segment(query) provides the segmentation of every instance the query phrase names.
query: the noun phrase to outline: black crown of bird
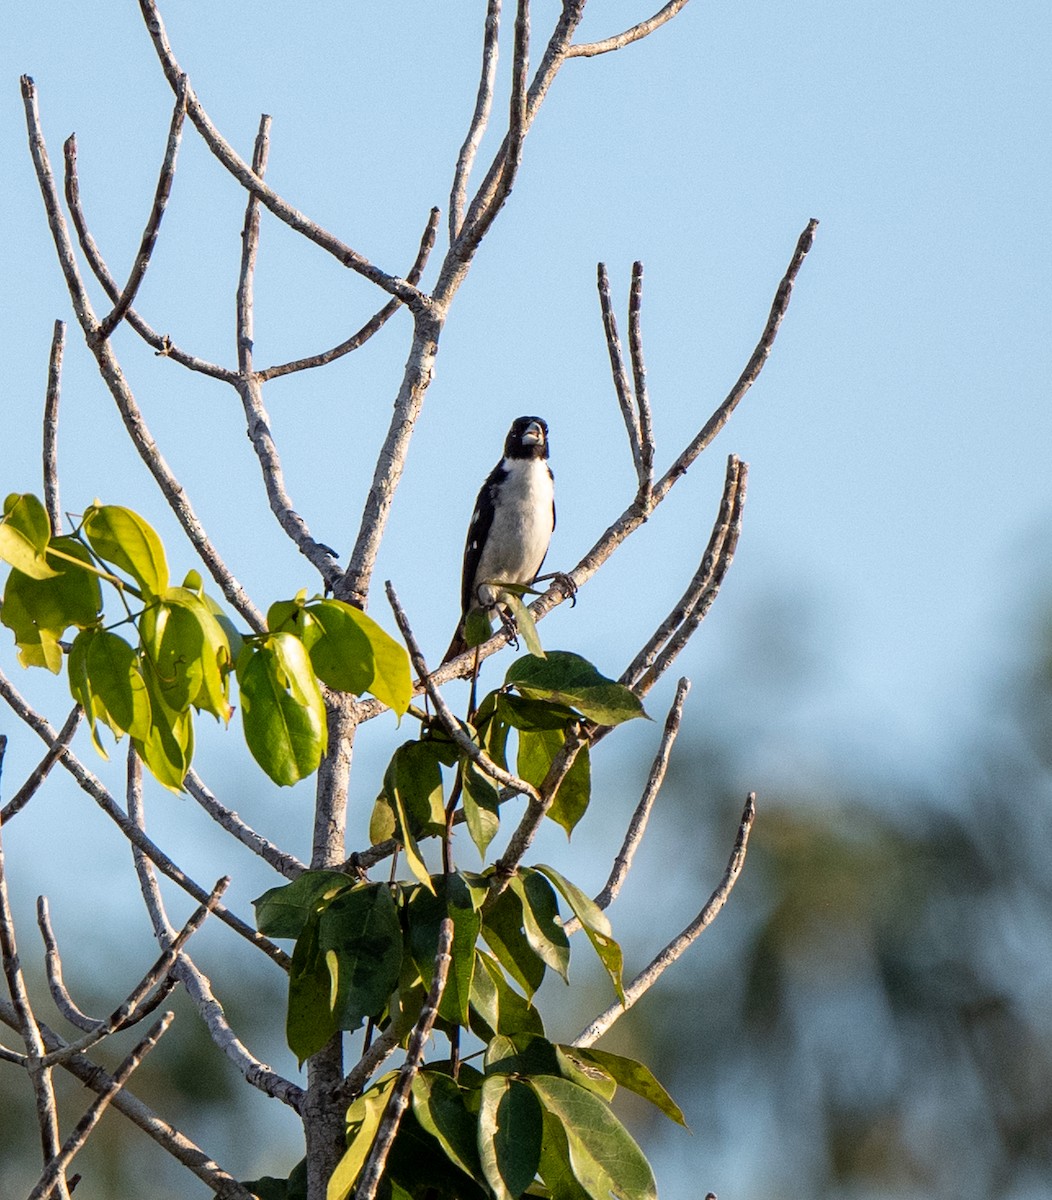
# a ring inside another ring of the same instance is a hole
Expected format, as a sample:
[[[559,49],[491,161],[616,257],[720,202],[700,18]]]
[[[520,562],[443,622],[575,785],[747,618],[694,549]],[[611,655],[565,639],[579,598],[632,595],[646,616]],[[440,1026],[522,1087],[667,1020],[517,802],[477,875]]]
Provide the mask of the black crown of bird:
[[[443,663],[469,649],[465,637],[465,621],[473,611],[491,612],[500,606],[501,584],[530,585],[536,580],[545,559],[556,521],[553,475],[548,465],[549,443],[547,422],[538,416],[520,416],[513,421],[505,440],[503,455],[480,488],[468,528],[463,560],[460,621]]]

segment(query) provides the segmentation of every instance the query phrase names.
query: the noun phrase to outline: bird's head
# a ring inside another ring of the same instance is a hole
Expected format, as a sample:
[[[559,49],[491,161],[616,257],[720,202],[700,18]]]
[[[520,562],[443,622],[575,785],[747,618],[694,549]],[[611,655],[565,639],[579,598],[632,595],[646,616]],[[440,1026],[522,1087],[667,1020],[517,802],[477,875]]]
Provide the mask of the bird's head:
[[[513,422],[506,439],[504,451],[506,458],[548,458],[548,425],[542,418],[534,416],[521,416]]]

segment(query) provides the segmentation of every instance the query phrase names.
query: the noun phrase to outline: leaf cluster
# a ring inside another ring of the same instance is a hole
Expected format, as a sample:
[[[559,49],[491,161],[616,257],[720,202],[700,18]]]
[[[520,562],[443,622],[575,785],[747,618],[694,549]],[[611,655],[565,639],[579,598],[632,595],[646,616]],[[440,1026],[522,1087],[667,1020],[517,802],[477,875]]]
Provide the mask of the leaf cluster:
[[[327,728],[322,687],[375,696],[402,716],[413,694],[407,652],[367,615],[343,601],[301,594],[271,606],[265,633],[239,633],[193,571],[177,586],[171,586],[165,549],[155,530],[139,514],[120,506],[92,504],[70,536],[54,536],[47,512],[36,495],[7,496],[0,526],[0,556],[12,566],[4,590],[0,621],[14,633],[22,666],[41,666],[57,674],[66,662],[70,692],[83,709],[97,750],[106,756],[98,726],[106,726],[118,739],[127,734],[154,777],[171,790],[181,790],[194,753],[194,713],[206,712],[227,723],[234,711],[230,686],[235,682],[246,742],[257,763],[277,784],[292,785],[316,770],[326,749]],[[117,618],[104,614],[103,583],[113,590],[121,611]],[[78,631],[70,645],[62,641],[69,629]]]

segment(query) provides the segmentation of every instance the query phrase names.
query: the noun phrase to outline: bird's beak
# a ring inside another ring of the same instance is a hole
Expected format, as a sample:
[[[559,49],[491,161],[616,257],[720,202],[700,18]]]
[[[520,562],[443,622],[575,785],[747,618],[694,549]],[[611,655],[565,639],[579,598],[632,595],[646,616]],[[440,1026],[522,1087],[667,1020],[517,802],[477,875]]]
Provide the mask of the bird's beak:
[[[543,445],[545,440],[545,436],[543,428],[538,422],[531,422],[527,427],[522,438],[523,443],[527,445]]]

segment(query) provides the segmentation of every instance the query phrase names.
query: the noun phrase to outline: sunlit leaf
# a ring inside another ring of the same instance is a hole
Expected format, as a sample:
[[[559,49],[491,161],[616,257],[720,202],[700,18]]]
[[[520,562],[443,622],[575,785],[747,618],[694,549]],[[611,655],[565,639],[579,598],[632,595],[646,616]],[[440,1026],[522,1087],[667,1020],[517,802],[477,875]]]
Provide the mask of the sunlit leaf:
[[[168,567],[162,542],[152,527],[138,514],[127,508],[109,505],[101,506],[91,505],[84,514],[83,531],[95,553],[108,563],[131,576],[145,592],[157,596],[167,589],[169,581]]]
[[[177,712],[169,707],[149,657],[142,659],[140,666],[150,700],[150,728],[146,738],[133,738],[133,743],[139,755],[158,781],[171,790],[178,792],[183,791],[183,781],[192,761],[194,742],[192,710]]]
[[[648,1100],[672,1120],[686,1128],[687,1124],[683,1112],[647,1066],[636,1060],[591,1047],[585,1049],[574,1047],[562,1047],[566,1052],[594,1064],[610,1075],[619,1085]]]
[[[499,791],[490,778],[482,773],[474,763],[465,760],[462,778],[462,796],[465,819],[469,833],[480,854],[484,859],[489,845],[499,829]]]
[[[657,1190],[652,1171],[642,1151],[605,1103],[590,1091],[570,1081],[554,1076],[530,1076],[527,1082],[545,1111],[557,1120],[565,1132],[569,1160],[574,1177],[587,1194],[595,1200],[657,1200]]]
[[[543,1034],[544,1030],[542,1019],[533,1005],[507,982],[497,960],[476,947],[476,967],[472,982],[471,1000],[472,1012],[471,1028],[485,1040],[493,1039],[494,1035]]]
[[[303,644],[292,634],[278,632],[259,643],[247,643],[238,662],[238,676],[243,725],[246,741],[253,756],[270,778],[280,785],[291,786],[317,769],[326,748],[327,732],[325,705]]]
[[[510,886],[521,902],[524,932],[529,945],[546,964],[567,980],[570,954],[569,941],[558,919],[558,904],[552,885],[546,878],[534,871],[524,869],[510,879]]]
[[[579,747],[572,764],[559,785],[547,816],[561,826],[569,836],[586,812],[590,799],[591,780],[589,746],[586,742]],[[565,743],[565,731],[538,729],[532,731],[520,730],[518,738],[517,770],[519,775],[538,788],[543,783],[552,764]]]
[[[540,1159],[542,1131],[542,1112],[536,1096],[525,1084],[506,1075],[487,1076],[483,1083],[478,1123],[478,1149],[484,1175],[497,1200],[515,1200],[535,1178]]]
[[[310,604],[306,610],[322,628],[325,634],[311,646],[311,658],[319,678],[334,688],[359,694],[369,692],[400,716],[404,714],[412,698],[412,677],[407,651],[368,615],[351,605],[337,599],[324,599]]]
[[[55,572],[52,565],[48,564],[45,554],[52,531],[46,509],[34,494],[13,494],[6,496],[3,517],[0,521],[0,558],[28,577],[38,580],[50,578]]]
[[[321,870],[304,872],[290,883],[269,889],[253,901],[258,931],[272,938],[298,938],[311,913],[320,907],[322,902],[353,886],[353,878],[342,872]]]
[[[502,966],[531,998],[544,978],[545,963],[530,944],[523,927],[522,901],[511,888],[506,888],[485,913],[482,929],[482,936]]]
[[[523,640],[530,655],[544,660],[545,652],[541,644],[534,619],[525,602],[518,596],[510,592],[504,592],[502,599],[512,613],[519,633]]]
[[[549,651],[544,659],[530,654],[511,663],[505,679],[506,684],[515,687],[523,696],[562,703],[601,725],[615,725],[634,718],[647,716],[641,703],[630,689],[604,676],[589,662],[580,656],[567,651]]]
[[[139,739],[148,738],[151,725],[151,707],[147,687],[140,668],[138,655],[132,646],[117,634],[100,629],[86,631],[77,636],[74,646],[86,639],[84,667],[93,693],[102,707],[97,714],[119,736],[123,731]],[[71,651],[71,672],[73,655]]]
[[[610,924],[602,910],[575,885],[551,867],[539,864],[535,869],[545,875],[561,893],[579,920],[611,979],[618,997],[624,1003],[624,994],[622,981],[623,957],[619,944],[613,939]]]
[[[296,942],[290,968],[286,1035],[288,1044],[300,1063],[322,1049],[338,1031],[338,1025],[331,1003],[333,987],[325,951],[321,949],[318,938],[319,914],[312,912]]]
[[[335,1168],[327,1186],[326,1200],[345,1200],[351,1193],[367,1157],[383,1116],[389,1097],[397,1078],[397,1072],[390,1072],[355,1100],[348,1109],[346,1115],[347,1150]]]

